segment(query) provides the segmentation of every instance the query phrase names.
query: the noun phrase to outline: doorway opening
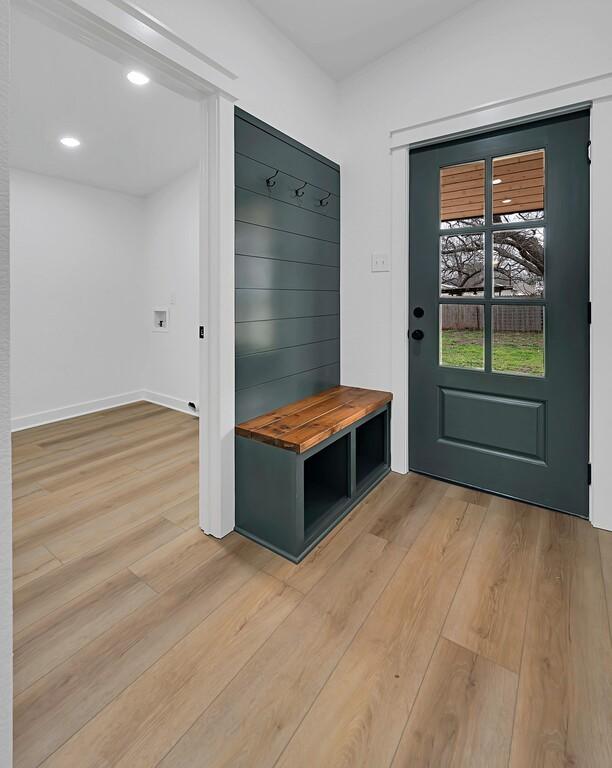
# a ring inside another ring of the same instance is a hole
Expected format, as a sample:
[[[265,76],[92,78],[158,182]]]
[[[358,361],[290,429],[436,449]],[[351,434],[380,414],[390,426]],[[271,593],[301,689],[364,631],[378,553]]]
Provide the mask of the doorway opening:
[[[157,81],[154,69],[134,57],[119,62],[16,7],[12,16],[12,67],[10,129],[11,199],[11,349],[14,511],[15,625],[19,634],[59,606],[41,597],[57,582],[57,599],[74,599],[118,571],[123,549],[131,561],[198,524],[200,353],[197,330],[201,315],[199,286],[202,134],[200,98],[173,91]],[[109,566],[95,577],[89,571],[61,587],[61,571],[92,558],[105,558]],[[17,692],[34,681],[23,665],[16,679]]]

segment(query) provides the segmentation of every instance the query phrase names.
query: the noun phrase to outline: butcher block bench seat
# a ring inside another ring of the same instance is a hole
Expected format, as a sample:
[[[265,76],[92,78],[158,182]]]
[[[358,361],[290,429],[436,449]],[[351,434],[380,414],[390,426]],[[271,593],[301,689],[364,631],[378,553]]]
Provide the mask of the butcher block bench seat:
[[[345,386],[337,386],[244,422],[236,427],[236,531],[298,563],[390,470],[390,423],[391,393]]]

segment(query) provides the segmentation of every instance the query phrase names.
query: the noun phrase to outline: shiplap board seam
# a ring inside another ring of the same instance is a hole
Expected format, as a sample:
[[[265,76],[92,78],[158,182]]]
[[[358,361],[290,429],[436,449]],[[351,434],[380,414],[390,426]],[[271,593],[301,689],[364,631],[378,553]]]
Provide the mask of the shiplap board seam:
[[[285,288],[278,288],[256,287],[240,287],[235,290],[262,291],[299,291],[303,293],[340,293],[340,289],[317,289]]]
[[[263,191],[261,192],[237,184],[235,189],[251,194],[256,195],[270,201],[286,205],[313,215],[318,216],[325,220],[339,223],[340,219],[318,211],[279,197],[274,197],[270,194]]]
[[[339,359],[336,361],[332,361],[328,363],[299,371],[272,379],[264,381],[245,387],[236,389],[236,391],[244,392],[267,384],[273,383],[318,370],[330,367],[339,364]]]
[[[340,335],[332,337],[325,338],[312,342],[306,342],[303,344],[299,344],[287,345],[279,347],[275,347],[268,349],[263,349],[256,352],[239,354],[236,357],[241,359],[271,352],[279,351],[318,344],[330,341],[336,341],[340,339]],[[267,322],[266,320],[261,322]]]
[[[236,324],[240,324],[256,322],[258,323],[277,322],[283,320],[293,320],[308,319],[322,317],[340,317],[339,313],[329,313],[331,314],[312,315],[302,316],[298,316],[287,318],[268,318],[257,320],[250,320],[236,321]],[[237,289],[240,290],[254,290],[252,289]],[[264,290],[270,290],[269,288]]]
[[[295,380],[299,380],[321,371],[328,371],[332,369],[337,370],[337,376],[334,376],[334,381],[339,380],[340,368],[340,362],[338,361],[314,368],[306,371],[302,371],[270,381],[254,385],[240,390],[241,394],[247,394],[257,390],[268,390],[273,386],[281,382],[287,381],[291,379]],[[238,417],[237,422],[240,423],[247,420],[250,417]],[[325,389],[330,388],[339,384],[330,382],[326,385]],[[273,410],[275,406],[271,405],[270,407],[264,409],[264,413],[269,410]],[[307,395],[301,395],[296,399],[300,399]],[[317,389],[317,392],[323,390]]]
[[[270,261],[276,261],[284,263],[289,263],[310,266],[317,266],[340,270],[340,265],[330,265],[317,262],[306,262],[293,259],[281,259],[281,258],[263,255],[259,255],[244,253],[237,251],[236,250],[235,255],[247,258],[253,258],[262,259]]]
[[[303,237],[337,246],[340,246],[340,242],[338,241],[328,239],[283,229],[259,223],[255,223],[238,217],[237,215],[235,221],[251,226],[254,226],[300,237]],[[242,255],[248,255],[247,253]]]
[[[288,235],[292,238],[303,238],[305,239],[324,243],[329,246],[339,249],[341,243],[327,240],[326,239],[310,235],[279,229],[263,224],[244,220],[236,217],[235,222],[245,227],[252,227],[273,232],[279,232],[284,235]],[[307,264],[312,262],[303,262]],[[244,255],[251,255],[249,254],[241,254]]]
[[[321,217],[327,220],[340,222],[339,216],[333,216],[327,213],[320,212],[313,208],[306,207],[298,202],[295,202],[278,197],[273,196],[270,192],[260,191],[241,185],[236,184],[236,188],[249,193],[257,195],[265,199],[291,206],[292,207]],[[326,189],[320,191],[327,193]],[[304,182],[308,186],[314,186]],[[296,197],[296,200],[302,199]]]
[[[292,288],[281,288],[253,287],[241,286],[236,288],[236,290],[263,291],[275,292],[288,291],[295,291],[317,293],[340,293],[339,289],[333,288],[334,289],[320,288],[310,289]]]
[[[329,194],[334,197],[340,199],[339,195],[310,182],[308,180],[302,179],[281,168],[277,168],[256,158],[242,152],[237,151],[236,155],[256,163],[270,170],[279,172],[297,181],[302,182],[306,181],[310,187]]]

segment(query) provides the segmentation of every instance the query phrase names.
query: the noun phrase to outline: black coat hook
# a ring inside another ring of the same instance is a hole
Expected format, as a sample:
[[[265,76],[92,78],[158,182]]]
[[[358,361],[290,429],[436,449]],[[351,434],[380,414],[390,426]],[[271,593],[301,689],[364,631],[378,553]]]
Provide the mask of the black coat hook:
[[[304,194],[304,190],[307,185],[307,182],[304,182],[303,185],[295,190],[295,196],[298,197],[302,197]]]
[[[270,187],[270,189],[276,185],[275,177],[279,174],[279,170],[275,170],[277,171],[270,177],[266,179],[266,184],[269,189]]]
[[[319,205],[322,207],[326,207],[329,203],[329,197],[330,199],[332,193],[330,191],[325,197],[319,200]]]

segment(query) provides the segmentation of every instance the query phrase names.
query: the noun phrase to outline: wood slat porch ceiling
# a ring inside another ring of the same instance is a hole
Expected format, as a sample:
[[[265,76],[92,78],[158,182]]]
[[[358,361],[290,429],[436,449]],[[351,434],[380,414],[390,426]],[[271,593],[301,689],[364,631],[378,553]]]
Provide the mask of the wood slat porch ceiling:
[[[502,180],[493,186],[493,214],[517,213],[544,209],[544,150],[539,151],[494,160],[493,171],[493,178]],[[484,160],[441,169],[441,194],[440,208],[442,221],[479,217],[484,215],[484,201],[485,169]]]

